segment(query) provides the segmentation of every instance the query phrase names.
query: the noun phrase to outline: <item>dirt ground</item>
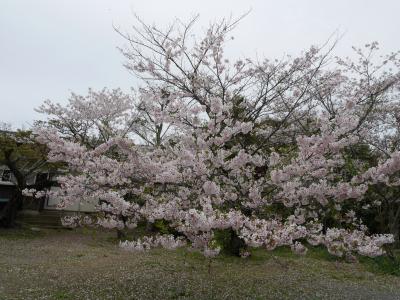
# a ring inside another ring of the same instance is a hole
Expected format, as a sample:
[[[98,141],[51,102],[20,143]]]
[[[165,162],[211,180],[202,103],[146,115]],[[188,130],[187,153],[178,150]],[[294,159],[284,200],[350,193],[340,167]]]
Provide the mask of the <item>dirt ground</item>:
[[[340,261],[321,259],[310,256],[300,257],[279,253],[268,253],[262,250],[256,251],[250,259],[245,259],[222,256],[212,261],[209,274],[209,261],[197,253],[191,253],[184,249],[173,251],[155,249],[145,253],[132,253],[119,249],[113,233],[80,230],[72,231],[63,230],[59,231],[23,231],[19,230],[12,232],[0,231],[0,299],[400,299],[400,277],[373,273],[369,271],[360,263],[351,264]]]

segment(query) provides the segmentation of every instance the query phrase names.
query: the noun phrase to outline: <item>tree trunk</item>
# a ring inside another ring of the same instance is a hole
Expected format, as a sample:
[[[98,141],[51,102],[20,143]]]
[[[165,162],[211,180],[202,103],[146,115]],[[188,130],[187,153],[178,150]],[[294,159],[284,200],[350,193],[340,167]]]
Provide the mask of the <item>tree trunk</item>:
[[[397,247],[400,243],[399,239],[400,215],[400,205],[395,212],[392,210],[392,214],[390,216],[389,221],[389,225],[390,233],[393,234],[395,242],[395,244]]]
[[[16,227],[16,219],[18,210],[21,205],[22,201],[22,196],[20,193],[16,193],[10,200],[4,208],[0,216],[1,225],[6,228],[12,228]]]
[[[23,172],[19,170],[17,166],[16,161],[12,160],[11,156],[12,154],[12,150],[4,151],[5,160],[5,164],[11,171],[17,181],[16,187],[16,191],[7,204],[3,210],[2,214],[0,216],[4,227],[8,228],[12,228],[16,226],[16,219],[18,210],[21,210],[23,205],[23,198],[22,191],[26,186],[26,176]]]
[[[123,230],[117,229],[117,238],[118,240],[122,240],[122,239],[126,240],[127,237],[126,236],[125,232]]]
[[[228,243],[224,246],[226,247],[225,252],[230,255],[236,256],[240,256],[240,253],[242,249],[246,248],[246,245],[244,241],[238,236],[234,230],[230,229],[229,230],[229,238]]]

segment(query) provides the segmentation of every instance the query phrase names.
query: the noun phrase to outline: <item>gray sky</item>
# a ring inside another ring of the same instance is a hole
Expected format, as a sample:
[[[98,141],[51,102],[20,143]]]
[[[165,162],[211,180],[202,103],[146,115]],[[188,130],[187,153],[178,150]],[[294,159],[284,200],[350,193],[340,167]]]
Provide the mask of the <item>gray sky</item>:
[[[233,33],[235,40],[229,44],[232,50],[229,54],[253,56],[281,57],[283,53],[296,54],[313,44],[322,44],[336,29],[345,34],[336,50],[337,55],[351,55],[351,45],[360,46],[375,40],[379,41],[382,50],[388,52],[400,49],[400,0],[336,0],[332,1],[314,0],[254,0],[250,1],[236,0],[134,0],[0,0],[0,121],[12,123],[14,127],[29,126],[33,120],[41,117],[32,110],[47,98],[64,104],[70,92],[86,93],[88,87],[99,89],[103,87],[120,87],[126,91],[135,84],[135,80],[122,66],[123,58],[116,47],[123,45],[123,40],[113,31],[112,24],[128,30],[130,24],[134,23],[133,13],[137,14],[148,23],[169,24],[175,16],[185,20],[198,13],[201,15],[200,23],[205,26],[210,22],[231,15],[238,16],[251,9],[250,13]]]

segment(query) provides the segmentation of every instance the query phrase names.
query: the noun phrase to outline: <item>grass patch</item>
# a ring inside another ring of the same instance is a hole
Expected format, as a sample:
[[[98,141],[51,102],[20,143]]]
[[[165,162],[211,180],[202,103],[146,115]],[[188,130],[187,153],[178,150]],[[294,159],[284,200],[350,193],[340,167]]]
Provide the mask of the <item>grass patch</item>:
[[[74,299],[73,295],[72,295],[69,293],[65,291],[57,291],[56,293],[55,291],[54,298],[58,300],[65,299]]]
[[[45,236],[47,233],[47,231],[43,229],[31,229],[31,227],[23,227],[19,228],[1,229],[0,230],[0,237],[9,240],[31,239],[41,238]]]
[[[396,254],[394,257],[382,256],[373,258],[365,257],[359,257],[359,261],[366,267],[366,269],[373,273],[380,274],[387,274],[400,277],[400,255]]]

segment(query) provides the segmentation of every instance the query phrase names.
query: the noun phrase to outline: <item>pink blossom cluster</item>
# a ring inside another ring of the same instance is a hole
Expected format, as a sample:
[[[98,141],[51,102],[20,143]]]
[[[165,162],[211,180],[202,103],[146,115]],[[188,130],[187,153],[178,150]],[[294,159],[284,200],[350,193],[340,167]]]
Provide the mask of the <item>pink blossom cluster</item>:
[[[157,247],[161,247],[169,250],[173,250],[177,248],[182,247],[186,245],[184,238],[176,238],[172,235],[155,235],[157,236],[145,237],[141,240],[140,238],[135,241],[120,241],[119,246],[123,249],[129,251],[145,251]]]
[[[31,188],[30,189],[26,188],[27,189],[22,190],[22,195],[30,197],[33,197],[37,199],[44,197],[49,193],[46,191],[42,191]]]
[[[375,235],[369,236],[362,230],[355,230],[351,231],[344,229],[332,228],[327,230],[326,235],[314,236],[308,241],[313,245],[321,244],[325,245],[329,252],[330,253],[336,256],[342,256],[347,253],[355,252],[361,255],[373,257],[384,254],[383,245],[393,243],[393,236],[389,234],[383,235]]]
[[[85,216],[77,214],[72,214],[74,215],[68,215],[61,217],[61,224],[65,227],[70,228],[74,228],[84,226],[90,226],[94,225],[94,221],[92,217],[85,215]]]

